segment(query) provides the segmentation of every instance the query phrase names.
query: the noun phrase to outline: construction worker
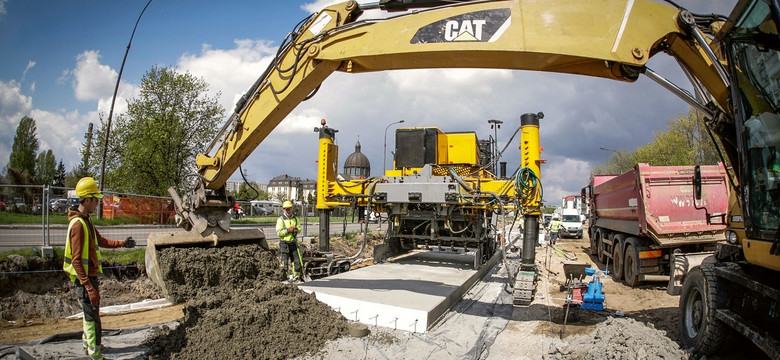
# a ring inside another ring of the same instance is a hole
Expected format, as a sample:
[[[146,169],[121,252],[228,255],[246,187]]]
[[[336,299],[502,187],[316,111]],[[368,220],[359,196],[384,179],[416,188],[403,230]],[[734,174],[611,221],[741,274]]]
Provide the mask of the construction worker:
[[[121,247],[132,248],[136,245],[131,236],[124,240],[112,240],[102,237],[91,222],[89,215],[94,212],[103,197],[94,179],[90,177],[86,177],[79,180],[76,186],[76,194],[79,199],[79,204],[69,209],[68,214],[69,222],[65,248],[63,269],[69,276],[76,287],[76,292],[83,309],[83,332],[82,337],[84,349],[91,359],[103,359],[103,347],[101,341],[102,326],[99,314],[100,298],[99,285],[97,274],[102,272],[100,247],[109,248],[116,248]]]
[[[298,219],[293,213],[293,205],[291,201],[285,201],[282,206],[283,210],[283,214],[278,219],[276,225],[276,232],[280,239],[279,245],[281,257],[281,263],[290,282],[300,281],[301,277],[301,273],[303,266],[302,257],[297,242],[297,235],[300,230]],[[289,273],[289,260],[292,260],[292,274]]]
[[[560,220],[560,215],[558,214],[554,214],[550,223],[549,227],[550,239],[550,243],[551,245],[555,245],[557,239],[559,234],[559,229],[561,225],[562,227],[562,223]]]

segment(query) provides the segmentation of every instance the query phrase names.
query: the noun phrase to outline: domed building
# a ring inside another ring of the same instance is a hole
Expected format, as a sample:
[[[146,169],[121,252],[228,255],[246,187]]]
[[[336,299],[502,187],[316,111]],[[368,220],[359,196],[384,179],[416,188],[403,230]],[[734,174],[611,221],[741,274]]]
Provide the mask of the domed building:
[[[358,140],[355,146],[355,152],[349,155],[346,159],[344,165],[344,177],[349,180],[360,179],[364,179],[370,177],[370,163],[368,159],[361,151],[361,146],[359,140]]]

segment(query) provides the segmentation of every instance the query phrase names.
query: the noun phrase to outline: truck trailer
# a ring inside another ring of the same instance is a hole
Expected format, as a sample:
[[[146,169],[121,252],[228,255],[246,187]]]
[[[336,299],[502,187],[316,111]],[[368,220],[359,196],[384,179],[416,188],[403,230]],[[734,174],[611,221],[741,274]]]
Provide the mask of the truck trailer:
[[[590,206],[589,229],[591,254],[597,256],[600,262],[611,265],[613,278],[633,287],[645,281],[669,281],[675,254],[686,254],[688,259],[696,264],[686,264],[686,269],[690,269],[705,259],[715,250],[717,242],[725,240],[724,233],[726,226],[724,216],[728,209],[729,195],[724,165],[701,166],[702,186],[702,199],[695,201],[693,184],[694,166],[651,166],[641,162],[631,170],[620,175],[593,175],[588,186],[582,189],[583,198],[588,200]],[[674,275],[682,277],[685,273],[677,270]]]

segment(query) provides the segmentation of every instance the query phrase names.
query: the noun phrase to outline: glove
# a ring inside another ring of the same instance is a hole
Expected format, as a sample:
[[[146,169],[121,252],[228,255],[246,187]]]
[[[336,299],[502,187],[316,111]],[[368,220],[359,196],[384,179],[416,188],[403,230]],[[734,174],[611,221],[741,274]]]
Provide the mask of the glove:
[[[91,304],[97,307],[99,306],[100,302],[100,298],[99,294],[94,287],[90,284],[85,284],[85,290],[87,291],[90,301]]]
[[[124,245],[122,245],[126,248],[134,248],[136,244],[136,242],[132,237],[127,237],[124,242]]]

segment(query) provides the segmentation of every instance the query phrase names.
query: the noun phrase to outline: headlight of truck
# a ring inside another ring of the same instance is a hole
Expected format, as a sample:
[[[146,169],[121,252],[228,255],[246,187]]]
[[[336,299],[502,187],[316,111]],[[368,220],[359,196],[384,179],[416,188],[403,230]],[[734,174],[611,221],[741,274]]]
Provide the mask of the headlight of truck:
[[[733,231],[727,230],[726,233],[726,239],[729,243],[733,245],[737,244],[738,239],[737,234]]]

